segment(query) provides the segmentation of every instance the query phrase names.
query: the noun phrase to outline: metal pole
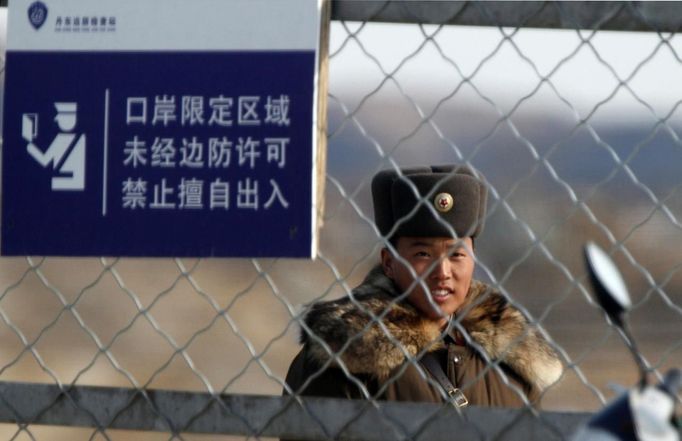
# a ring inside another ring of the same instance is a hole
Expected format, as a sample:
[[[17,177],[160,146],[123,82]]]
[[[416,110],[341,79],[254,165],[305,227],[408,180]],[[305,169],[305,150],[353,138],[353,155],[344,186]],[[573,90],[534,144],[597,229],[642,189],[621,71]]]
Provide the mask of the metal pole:
[[[677,32],[682,24],[682,2],[616,2],[528,1],[509,2],[503,1],[396,1],[374,0],[359,1],[347,0],[333,0],[332,20],[367,21],[440,24],[505,27],[531,27],[569,29],[596,29],[609,30]]]
[[[324,439],[358,439],[380,441],[410,438],[424,440],[450,440],[455,432],[458,439],[491,439],[512,433],[527,440],[541,440],[566,439],[589,415],[585,413],[563,413],[543,412],[535,415],[529,410],[492,409],[471,407],[460,413],[453,406],[421,403],[379,402],[308,397],[304,398],[245,395],[213,395],[206,393],[83,386],[61,388],[57,385],[10,382],[0,382],[0,423],[51,425],[172,432],[224,434],[277,437],[307,440]]]

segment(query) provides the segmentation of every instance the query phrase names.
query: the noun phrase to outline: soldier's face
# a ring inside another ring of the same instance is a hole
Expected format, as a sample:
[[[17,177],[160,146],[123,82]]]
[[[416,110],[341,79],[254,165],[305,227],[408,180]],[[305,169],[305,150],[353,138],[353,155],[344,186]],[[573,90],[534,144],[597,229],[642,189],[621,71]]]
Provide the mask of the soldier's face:
[[[448,238],[400,237],[395,245],[400,258],[398,258],[385,248],[381,252],[382,264],[385,274],[392,279],[400,290],[408,293],[408,301],[423,314],[431,319],[446,322],[448,317],[457,311],[464,301],[471,284],[474,268],[474,261],[471,238],[456,240]]]

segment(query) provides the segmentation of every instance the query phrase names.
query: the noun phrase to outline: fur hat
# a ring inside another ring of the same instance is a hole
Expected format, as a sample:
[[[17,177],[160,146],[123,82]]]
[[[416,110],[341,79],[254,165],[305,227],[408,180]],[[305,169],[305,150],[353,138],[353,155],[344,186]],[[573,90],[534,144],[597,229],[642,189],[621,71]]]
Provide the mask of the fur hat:
[[[477,178],[469,167],[461,165],[443,165],[439,166],[405,168],[398,171],[394,169],[381,171],[373,178],[372,188],[375,222],[381,234],[390,239],[404,236],[427,237],[452,237],[454,232],[459,237],[476,237],[483,230],[487,197],[487,188],[482,175]]]

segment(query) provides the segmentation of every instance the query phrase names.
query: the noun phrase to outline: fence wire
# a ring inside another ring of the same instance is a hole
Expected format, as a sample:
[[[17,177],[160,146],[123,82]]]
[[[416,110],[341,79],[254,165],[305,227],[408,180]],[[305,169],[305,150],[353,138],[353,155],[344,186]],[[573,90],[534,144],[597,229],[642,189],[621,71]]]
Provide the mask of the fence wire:
[[[378,261],[379,250],[386,244],[373,227],[369,184],[376,171],[393,167],[463,162],[487,178],[490,194],[486,227],[476,244],[477,278],[498,287],[530,320],[559,354],[565,367],[561,379],[544,393],[543,409],[559,411],[595,411],[614,395],[608,383],[634,384],[638,374],[624,344],[590,298],[580,245],[592,239],[611,252],[624,275],[635,301],[629,319],[647,365],[657,376],[682,363],[682,239],[681,144],[682,42],[674,25],[660,25],[667,7],[659,3],[654,19],[632,5],[615,2],[611,8],[598,3],[586,13],[592,24],[586,31],[560,4],[531,3],[521,21],[530,23],[549,9],[566,30],[535,29],[518,24],[471,22],[498,26],[481,27],[410,23],[392,24],[367,21],[334,21],[331,28],[326,209],[316,261],[276,259],[74,259],[47,257],[3,258],[0,262],[0,382],[43,383],[28,396],[0,388],[0,411],[23,423],[0,425],[0,436],[6,439],[204,439],[189,432],[204,419],[234,418],[249,439],[273,435],[272,425],[293,408],[264,402],[265,413],[223,398],[221,394],[280,395],[289,364],[299,349],[298,336],[309,304],[348,295]],[[415,409],[394,408],[373,399],[347,408],[303,407],[303,416],[315,421],[318,437],[358,436],[353,426],[377,424],[388,438],[418,439],[440,430],[446,406],[422,407],[421,419],[407,423]],[[535,411],[502,418],[492,410],[479,416],[490,425],[466,426],[471,439],[528,439],[523,420],[529,418],[560,440],[567,431],[561,422]],[[438,3],[413,4],[434,23],[453,23],[474,13],[491,21],[500,15],[494,4],[454,2],[446,16]],[[360,17],[409,22],[417,12],[405,3],[378,2]],[[138,406],[148,406],[148,424],[121,424]],[[201,400],[187,415],[163,405],[193,398]],[[64,423],[44,416],[62,405],[75,415]],[[119,391],[118,399],[103,402],[94,398],[102,386]],[[159,400],[158,389],[197,393]],[[335,4],[337,17],[366,3]],[[648,29],[640,33],[606,31],[622,21],[621,29]],[[220,425],[205,423],[204,433]],[[155,431],[120,431],[121,427]]]

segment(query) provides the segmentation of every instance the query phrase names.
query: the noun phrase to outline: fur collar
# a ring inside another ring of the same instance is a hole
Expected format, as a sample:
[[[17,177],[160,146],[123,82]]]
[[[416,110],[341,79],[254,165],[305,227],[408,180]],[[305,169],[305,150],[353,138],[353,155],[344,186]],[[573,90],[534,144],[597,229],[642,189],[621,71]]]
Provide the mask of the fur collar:
[[[412,357],[423,351],[434,350],[442,346],[441,332],[436,323],[423,317],[408,302],[396,302],[395,297],[399,295],[393,283],[378,266],[371,271],[360,286],[354,289],[350,296],[333,301],[317,303],[311,306],[305,318],[306,332],[302,332],[301,341],[309,347],[309,356],[317,362],[324,363],[330,358],[327,346],[335,352],[350,372],[369,374],[379,378],[388,378],[390,372],[402,364],[407,355]],[[529,327],[528,322],[521,312],[511,305],[504,296],[481,282],[473,281],[465,303],[460,310],[464,315],[459,322],[466,331],[466,340],[492,360],[500,359],[531,386],[541,391],[558,380],[562,372],[562,365],[555,353],[534,327]],[[382,317],[380,324],[371,317]]]

